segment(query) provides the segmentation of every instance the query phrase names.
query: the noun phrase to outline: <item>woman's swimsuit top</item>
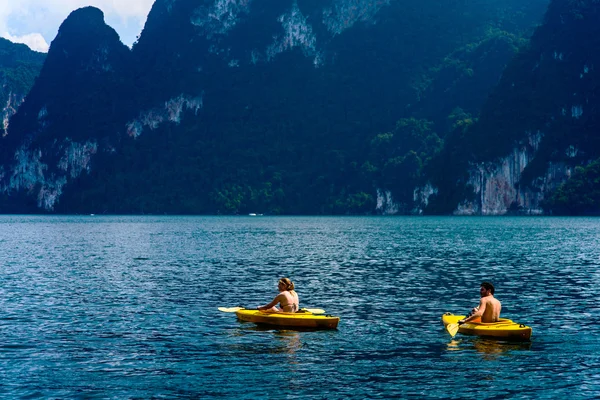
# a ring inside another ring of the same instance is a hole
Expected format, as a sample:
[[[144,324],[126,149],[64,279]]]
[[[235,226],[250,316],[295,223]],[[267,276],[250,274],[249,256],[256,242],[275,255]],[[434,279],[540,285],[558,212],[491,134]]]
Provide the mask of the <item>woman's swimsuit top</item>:
[[[298,312],[299,308],[299,304],[297,303],[290,303],[283,305],[285,304],[280,303],[282,311],[287,312],[294,312],[292,313]]]

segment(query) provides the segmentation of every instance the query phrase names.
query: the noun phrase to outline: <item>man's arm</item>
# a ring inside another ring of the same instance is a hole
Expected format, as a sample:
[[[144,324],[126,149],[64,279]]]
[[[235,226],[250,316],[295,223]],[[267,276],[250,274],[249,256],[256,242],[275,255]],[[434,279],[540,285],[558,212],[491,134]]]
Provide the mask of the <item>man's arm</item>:
[[[458,320],[459,324],[462,324],[484,315],[486,304],[483,298],[480,299],[479,309],[474,313],[470,316],[466,318],[459,321]]]

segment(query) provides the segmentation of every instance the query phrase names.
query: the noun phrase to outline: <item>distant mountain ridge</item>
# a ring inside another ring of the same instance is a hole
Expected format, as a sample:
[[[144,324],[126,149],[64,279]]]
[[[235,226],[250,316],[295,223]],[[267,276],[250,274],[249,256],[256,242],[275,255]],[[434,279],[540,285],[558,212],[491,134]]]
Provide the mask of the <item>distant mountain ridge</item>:
[[[548,2],[484,1],[474,5],[464,1],[334,0],[226,0],[157,0],[137,44],[130,51],[104,22],[101,11],[90,7],[74,11],[60,28],[38,81],[12,121],[1,148],[3,212],[132,213],[238,213],[335,214],[340,213],[413,212],[424,207],[416,198],[425,199],[437,189],[432,186],[416,197],[415,188],[427,182],[430,165],[444,146],[446,131],[479,111],[486,94],[500,78],[501,71],[541,16]]]

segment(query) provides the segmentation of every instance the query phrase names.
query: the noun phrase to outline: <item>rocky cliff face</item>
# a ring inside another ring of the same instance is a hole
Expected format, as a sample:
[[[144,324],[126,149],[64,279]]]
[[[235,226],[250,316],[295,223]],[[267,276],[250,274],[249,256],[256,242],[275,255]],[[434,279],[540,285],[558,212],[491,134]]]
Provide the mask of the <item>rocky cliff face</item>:
[[[484,1],[474,5],[462,2],[407,0],[156,0],[141,36],[131,51],[121,44],[115,32],[104,23],[102,11],[90,7],[77,10],[65,21],[52,45],[37,83],[11,122],[9,132],[0,145],[2,201],[10,210],[71,212],[236,213],[250,212],[315,213],[371,213],[378,205],[383,212],[412,212],[414,204],[394,205],[390,190],[372,179],[378,172],[368,166],[368,145],[374,136],[392,128],[398,120],[416,113],[426,118],[452,110],[444,101],[426,101],[428,96],[450,99],[476,82],[479,89],[459,104],[474,111],[512,53],[512,40],[483,40],[492,25],[501,30],[515,22],[504,15],[529,15],[529,20],[513,32],[538,21],[532,10],[545,6],[546,0],[534,1],[524,7],[520,1]],[[423,89],[423,71],[453,71],[434,75],[435,87]],[[430,186],[414,194],[424,205],[437,189]],[[449,54],[455,55],[461,68],[438,68]],[[456,49],[466,49],[472,43],[481,43],[480,52],[457,55]],[[466,58],[482,61],[474,71],[492,71],[474,76]],[[400,171],[415,166],[404,159],[393,164]]]
[[[540,215],[544,212],[541,205],[546,194],[552,191],[571,176],[572,168],[563,163],[549,164],[544,174],[529,185],[522,184],[522,175],[525,169],[535,157],[543,136],[539,132],[529,136],[528,143],[513,149],[512,153],[498,161],[473,165],[469,172],[470,178],[468,182],[472,187],[476,195],[475,200],[462,202],[453,214],[458,215],[505,215],[510,213],[525,215]]]

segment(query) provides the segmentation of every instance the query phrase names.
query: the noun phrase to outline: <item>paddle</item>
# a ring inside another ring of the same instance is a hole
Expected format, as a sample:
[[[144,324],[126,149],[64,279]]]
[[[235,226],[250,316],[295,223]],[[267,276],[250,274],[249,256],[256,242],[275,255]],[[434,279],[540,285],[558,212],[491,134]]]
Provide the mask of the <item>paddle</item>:
[[[447,325],[446,324],[446,329],[451,336],[451,338],[454,338],[457,333],[459,328],[459,324],[457,323],[451,323]]]
[[[460,324],[456,323],[453,323],[446,325],[446,329],[451,336],[451,338],[454,338],[457,333],[459,329]],[[469,317],[479,310],[479,306],[473,308],[471,312],[467,314],[468,315],[464,317],[465,319]]]
[[[237,311],[246,309],[247,310],[257,310],[255,309],[250,309],[242,307],[232,307],[228,308],[224,307],[218,307],[218,310],[222,312],[232,313]],[[309,312],[313,314],[324,314],[325,310],[321,309],[303,308],[300,310]]]

